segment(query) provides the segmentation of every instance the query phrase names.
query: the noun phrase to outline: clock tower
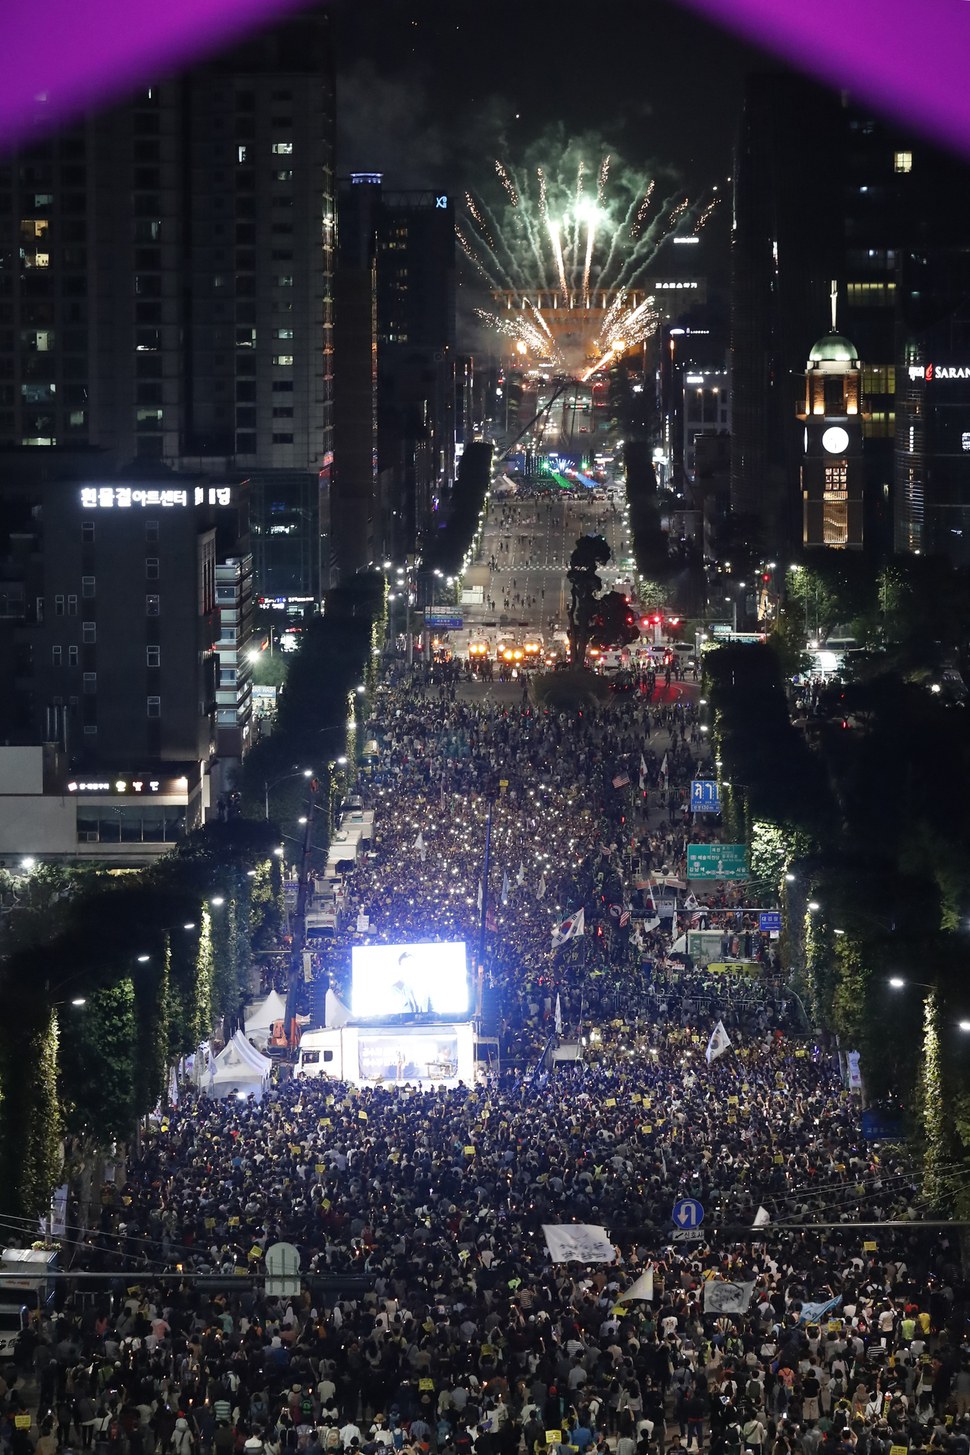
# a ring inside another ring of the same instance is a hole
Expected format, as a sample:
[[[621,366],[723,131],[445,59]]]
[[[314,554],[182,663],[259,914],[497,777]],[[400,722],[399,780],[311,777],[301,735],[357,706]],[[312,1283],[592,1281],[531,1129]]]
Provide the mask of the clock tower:
[[[835,290],[833,285],[833,328],[811,348],[806,369],[804,403],[797,416],[803,425],[803,444],[800,474],[802,509],[802,537],[804,545],[859,549],[863,547],[863,489],[861,367],[857,349],[835,329]]]

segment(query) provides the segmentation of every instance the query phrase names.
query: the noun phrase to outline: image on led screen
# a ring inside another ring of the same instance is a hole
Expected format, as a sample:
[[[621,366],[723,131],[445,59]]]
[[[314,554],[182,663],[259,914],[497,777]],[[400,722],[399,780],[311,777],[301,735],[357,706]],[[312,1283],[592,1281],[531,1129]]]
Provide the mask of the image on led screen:
[[[464,942],[432,942],[414,944],[355,946],[352,953],[351,1012],[357,1018],[369,1019],[412,1014],[431,1014],[443,1017],[460,1017],[468,1014],[469,992]]]
[[[362,1080],[382,1082],[421,1080],[448,1080],[456,1077],[458,1068],[458,1040],[455,1034],[410,1033],[401,1035],[361,1036],[358,1045],[359,1074]]]

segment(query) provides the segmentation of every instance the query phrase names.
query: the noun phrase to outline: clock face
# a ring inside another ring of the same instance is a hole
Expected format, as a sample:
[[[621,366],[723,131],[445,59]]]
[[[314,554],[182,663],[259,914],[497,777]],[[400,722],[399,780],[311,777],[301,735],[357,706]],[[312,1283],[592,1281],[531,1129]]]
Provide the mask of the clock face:
[[[823,448],[828,452],[834,454],[841,454],[845,452],[849,444],[849,434],[843,426],[830,426],[822,433],[821,440]]]

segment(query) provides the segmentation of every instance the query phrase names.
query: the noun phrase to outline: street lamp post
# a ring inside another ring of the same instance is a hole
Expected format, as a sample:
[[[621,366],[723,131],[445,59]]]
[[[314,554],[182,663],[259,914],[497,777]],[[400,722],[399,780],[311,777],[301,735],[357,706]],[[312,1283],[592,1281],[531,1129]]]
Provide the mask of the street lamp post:
[[[301,776],[307,779],[311,778],[313,774],[312,768],[302,770],[293,770],[273,780],[264,780],[264,819],[268,822],[270,817],[269,808],[269,797],[270,791],[286,781]]]
[[[309,888],[313,825],[320,783],[311,773],[308,784],[308,797],[303,836],[296,905],[292,926],[292,938],[286,1000],[285,1029],[288,1040],[292,1043],[295,1024],[297,987],[302,969],[302,961],[306,930],[306,916]]]

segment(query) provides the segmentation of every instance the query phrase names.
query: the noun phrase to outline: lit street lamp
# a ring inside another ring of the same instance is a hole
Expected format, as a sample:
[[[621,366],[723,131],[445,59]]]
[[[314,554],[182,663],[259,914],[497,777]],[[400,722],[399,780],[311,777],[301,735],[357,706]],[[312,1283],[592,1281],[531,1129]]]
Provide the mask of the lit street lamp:
[[[313,769],[306,769],[302,770],[295,770],[282,775],[274,780],[264,780],[264,815],[265,821],[269,822],[269,798],[270,790],[291,779],[301,776],[308,779],[313,776]]]

